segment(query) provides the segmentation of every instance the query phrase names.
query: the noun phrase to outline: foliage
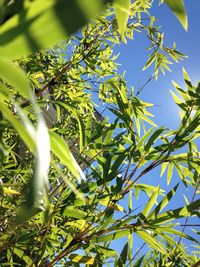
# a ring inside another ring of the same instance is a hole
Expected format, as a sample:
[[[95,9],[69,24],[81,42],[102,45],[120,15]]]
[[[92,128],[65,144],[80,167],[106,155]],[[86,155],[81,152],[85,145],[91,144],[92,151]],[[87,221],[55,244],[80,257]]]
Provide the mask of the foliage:
[[[171,48],[164,45],[164,34],[160,31],[156,18],[149,14],[154,1],[147,0],[127,1],[115,0],[113,4],[109,1],[103,13],[99,13],[104,5],[104,1],[26,1],[1,1],[1,52],[2,56],[0,67],[1,89],[0,96],[1,126],[0,155],[1,165],[0,262],[2,266],[51,266],[55,265],[68,266],[102,266],[110,263],[116,266],[176,266],[191,266],[198,262],[197,255],[188,252],[182,244],[185,238],[198,248],[196,237],[181,230],[179,219],[199,216],[200,201],[195,198],[199,184],[199,154],[196,141],[200,133],[199,85],[192,84],[186,71],[183,71],[186,89],[182,88],[174,82],[176,92],[171,93],[180,110],[181,123],[178,129],[171,131],[163,127],[157,128],[148,109],[153,105],[138,98],[140,91],[134,93],[133,88],[128,88],[124,76],[118,73],[116,60],[117,56],[113,54],[114,45],[135,37],[135,31],[146,35],[150,41],[150,54],[144,69],[155,63],[152,78],[169,69],[169,64],[185,57],[176,48],[175,43]],[[180,186],[172,183],[175,175],[179,176],[181,185],[195,189],[193,198],[180,207],[167,208],[173,203]],[[159,185],[155,186],[143,182],[147,174],[159,167],[168,184],[167,193]],[[134,241],[133,236],[143,240],[149,247],[149,253],[138,258],[138,253],[133,250]],[[95,102],[104,105],[108,116],[104,118],[95,108]],[[113,248],[112,243],[121,238],[125,242],[121,252]],[[185,20],[180,19],[179,10],[166,1],[186,28]],[[140,208],[135,205],[140,193],[145,195],[146,201],[142,200]],[[49,27],[53,33],[49,36]]]

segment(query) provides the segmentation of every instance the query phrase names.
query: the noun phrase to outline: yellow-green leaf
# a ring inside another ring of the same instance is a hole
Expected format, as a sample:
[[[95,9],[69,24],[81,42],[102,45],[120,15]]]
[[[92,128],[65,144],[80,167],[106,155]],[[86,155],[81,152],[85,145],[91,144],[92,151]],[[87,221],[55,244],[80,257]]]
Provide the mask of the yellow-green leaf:
[[[185,30],[189,29],[188,28],[188,21],[186,12],[184,4],[184,1],[182,0],[164,0],[165,2],[173,12],[181,23]]]
[[[8,195],[20,195],[20,193],[15,190],[12,189],[7,187],[3,187],[2,186],[3,194]]]
[[[0,58],[0,77],[10,85],[14,87],[20,94],[26,98],[29,98],[30,96],[30,85],[28,80],[24,72],[18,67],[13,63],[6,59]]]
[[[114,4],[115,14],[117,21],[118,25],[118,29],[121,36],[123,36],[124,32],[126,28],[129,16],[130,8],[131,1],[129,0],[114,0]]]
[[[51,149],[56,156],[60,159],[62,165],[63,163],[75,177],[80,181],[80,179],[85,179],[85,176],[74,158],[68,147],[68,146],[64,140],[60,136],[53,132],[50,132],[50,137]]]
[[[95,258],[93,257],[87,256],[76,254],[70,254],[68,258],[73,262],[79,263],[83,263],[89,265],[93,265],[95,262]]]
[[[57,0],[46,1],[36,0],[30,2],[26,10],[26,14],[24,11],[14,16],[1,26],[0,33],[0,54],[11,59],[15,59],[29,54],[43,48],[49,48],[78,30],[100,11],[102,10],[104,1],[84,0],[72,0],[68,1],[64,0],[56,1]]]

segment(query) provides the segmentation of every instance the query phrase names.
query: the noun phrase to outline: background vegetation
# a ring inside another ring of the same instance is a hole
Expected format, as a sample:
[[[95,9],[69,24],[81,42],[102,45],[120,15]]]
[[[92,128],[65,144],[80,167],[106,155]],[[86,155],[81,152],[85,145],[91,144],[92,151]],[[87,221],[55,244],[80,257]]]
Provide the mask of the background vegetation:
[[[180,225],[179,219],[192,217],[199,216],[200,200],[196,200],[196,196],[199,192],[199,154],[197,143],[200,131],[199,85],[193,85],[186,71],[183,71],[185,89],[174,83],[176,93],[171,93],[180,110],[181,122],[178,128],[174,131],[157,127],[153,121],[149,108],[153,105],[139,100],[139,93],[128,87],[123,75],[119,75],[116,61],[117,55],[112,54],[114,46],[133,38],[136,31],[146,35],[150,42],[148,59],[144,69],[154,64],[153,78],[158,79],[159,74],[169,70],[170,63],[183,59],[184,55],[178,51],[175,44],[171,47],[166,46],[156,18],[150,12],[154,1],[146,0],[131,1],[127,0],[103,1],[86,0],[76,1],[37,1],[6,1],[0,1],[0,51],[1,55],[0,64],[0,166],[1,170],[0,233],[0,266],[7,266],[141,266],[199,266],[198,250],[199,244],[197,240],[199,232],[194,235],[186,235]],[[141,182],[147,174],[157,168],[161,168],[161,174],[167,181],[168,187],[165,191],[159,184],[155,186]],[[187,30],[187,17],[182,0],[172,1],[159,1],[168,5],[178,18]],[[185,199],[185,207],[174,202],[179,183],[195,190],[191,201]],[[142,201],[140,208],[134,205],[141,191],[148,196],[148,202]],[[97,103],[104,103],[107,115],[105,119],[96,109]],[[132,243],[141,238],[144,242],[142,247],[135,251]],[[119,239],[124,244],[121,253],[112,243]],[[180,182],[172,187],[173,172],[180,177]],[[147,254],[139,252],[147,245]],[[174,209],[167,207],[173,203]],[[189,249],[185,245],[190,244]]]

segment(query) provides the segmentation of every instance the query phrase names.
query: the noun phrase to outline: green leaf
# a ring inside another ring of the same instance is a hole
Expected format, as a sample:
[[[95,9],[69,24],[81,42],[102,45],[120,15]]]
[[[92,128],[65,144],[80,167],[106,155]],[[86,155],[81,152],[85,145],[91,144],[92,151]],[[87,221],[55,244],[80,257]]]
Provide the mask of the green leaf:
[[[20,193],[15,190],[12,189],[7,187],[1,187],[0,185],[0,192],[1,194],[1,190],[4,195],[20,195]]]
[[[127,241],[123,248],[120,255],[118,260],[117,263],[116,267],[123,267],[125,264],[127,259],[128,251],[128,243]]]
[[[26,98],[29,98],[30,96],[30,84],[24,72],[18,67],[13,63],[4,58],[0,58],[0,77],[10,85],[14,87],[20,94]]]
[[[36,267],[36,266],[30,257],[25,254],[25,251],[22,250],[16,247],[14,247],[13,252],[21,259],[25,262],[27,266],[31,266]]]
[[[99,231],[106,229],[106,228],[110,223],[113,217],[114,213],[114,209],[110,208],[106,211],[105,217],[104,215],[103,223],[99,229]]]
[[[4,115],[7,120],[8,120],[18,133],[21,138],[25,143],[32,153],[36,152],[35,151],[35,140],[34,142],[35,134],[35,129],[34,129],[32,124],[28,118],[22,112],[20,115],[21,118],[24,123],[24,125],[22,124],[8,108],[4,103],[0,102],[0,109]]]
[[[73,262],[80,263],[84,263],[88,265],[93,265],[95,263],[95,259],[94,257],[86,256],[77,254],[73,254],[73,253],[69,255],[68,258]]]
[[[128,203],[128,207],[130,213],[132,209],[132,202],[133,204],[132,195],[132,190],[130,190],[129,192]]]
[[[142,267],[142,265],[141,265],[144,258],[144,255],[138,259],[133,266],[134,267]]]
[[[60,159],[62,165],[63,163],[75,177],[80,181],[81,179],[85,179],[85,176],[74,158],[69,149],[68,146],[64,140],[60,136],[53,132],[50,132],[50,137],[51,149],[56,156]]]
[[[77,207],[71,206],[69,207],[65,207],[62,213],[65,216],[74,218],[79,219],[84,219],[87,215],[87,213],[81,210],[76,208]]]
[[[129,16],[131,1],[129,0],[114,0],[114,3],[113,3],[115,11],[115,15],[117,20],[119,33],[121,36],[122,37],[123,37],[125,29],[126,29],[127,24]]]
[[[131,231],[126,229],[124,230],[117,230],[113,233],[105,235],[93,237],[91,240],[92,243],[95,243],[111,241],[116,240],[123,237],[128,235],[130,232]]]
[[[162,177],[167,167],[169,162],[163,162],[161,166],[161,170],[160,177]]]
[[[140,217],[141,217],[142,220],[144,218],[142,217],[147,218],[147,216],[155,203],[157,198],[160,191],[160,189],[158,186],[157,189],[152,195],[147,204],[143,210]]]
[[[140,229],[138,232],[137,230],[137,233],[144,241],[148,243],[150,247],[155,249],[162,253],[163,254],[167,253],[166,252],[163,246],[159,241],[154,238],[145,230],[141,231]]]
[[[96,247],[100,255],[101,254],[102,256],[102,253],[104,257],[108,258],[112,257],[116,257],[117,256],[117,252],[115,250],[105,247],[98,245],[96,245]]]
[[[167,178],[167,185],[169,185],[173,174],[173,170],[174,166],[173,163],[169,163],[168,167]]]
[[[153,62],[156,58],[156,53],[153,53],[149,58],[144,67],[143,66],[143,70],[147,69]]]
[[[76,116],[78,122],[79,128],[80,142],[79,147],[80,145],[80,153],[84,150],[86,143],[86,137],[85,126],[83,121],[80,117]]]
[[[182,0],[164,0],[164,1],[169,7],[177,17],[178,19],[181,23],[185,30],[189,29],[188,28],[188,23],[187,16],[184,4],[184,1]]]
[[[163,210],[163,209],[169,202],[175,194],[178,188],[179,184],[178,184],[164,197],[156,207],[154,211],[153,210],[149,216],[148,215],[148,220],[153,219],[155,219],[158,213]]]
[[[1,26],[0,33],[0,54],[11,59],[15,59],[29,54],[43,48],[49,48],[78,30],[99,12],[102,10],[104,1],[82,0],[72,0],[68,1],[64,0],[56,1],[57,0],[45,1],[36,0],[30,3],[28,8],[13,17]]]
[[[170,210],[165,212],[158,215],[154,221],[152,221],[152,224],[158,224],[174,220],[184,217],[187,217],[192,216],[197,214],[196,210],[198,210],[200,206],[200,200],[197,200],[188,205],[174,210]]]
[[[165,129],[163,128],[159,128],[161,129],[157,129],[152,135],[149,139],[146,145],[145,146],[145,151],[149,151],[149,150],[154,143],[160,135]]]

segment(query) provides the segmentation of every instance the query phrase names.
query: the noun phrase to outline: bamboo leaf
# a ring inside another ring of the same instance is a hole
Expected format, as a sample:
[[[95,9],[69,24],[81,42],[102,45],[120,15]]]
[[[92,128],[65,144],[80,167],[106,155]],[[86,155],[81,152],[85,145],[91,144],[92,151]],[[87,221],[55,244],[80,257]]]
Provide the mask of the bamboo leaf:
[[[123,248],[120,255],[116,265],[116,267],[120,266],[118,267],[123,267],[125,264],[127,259],[128,251],[128,243],[127,241]]]
[[[121,36],[122,37],[126,28],[129,16],[131,1],[129,0],[114,0],[114,4],[115,14],[117,20],[119,32]]]
[[[74,0],[68,1],[62,0],[58,1],[54,0],[50,1],[43,1],[37,0],[32,2],[26,10],[23,10],[18,14],[13,17],[1,26],[0,33],[1,38],[0,45],[0,54],[11,59],[15,59],[29,54],[43,48],[48,48],[53,45],[66,38],[66,36],[70,35],[77,31],[99,12],[102,10],[104,1],[83,0],[79,1]]]
[[[144,257],[144,255],[138,259],[133,266],[134,267],[142,267],[142,265],[141,265],[143,261]]]
[[[3,194],[8,195],[20,195],[20,193],[15,190],[12,189],[7,187],[0,187],[0,192],[1,190]]]
[[[173,173],[174,166],[173,163],[169,163],[168,165],[167,180],[167,185],[169,185],[172,177]]]
[[[152,135],[149,139],[146,145],[145,146],[145,151],[149,151],[149,150],[154,143],[160,135],[165,129],[163,128],[159,128],[161,129],[157,129]]]
[[[158,215],[154,221],[152,221],[152,224],[158,224],[174,220],[184,217],[187,217],[195,215],[199,212],[196,211],[199,209],[200,205],[200,200],[197,200],[188,205],[174,210],[170,210],[165,212]]]
[[[114,258],[117,257],[117,252],[115,250],[105,247],[98,245],[96,245],[97,248],[100,254],[104,254],[102,255],[107,258],[114,257]]]
[[[9,84],[15,88],[20,94],[26,98],[29,98],[30,96],[30,84],[24,72],[18,67],[13,63],[8,61],[7,59],[1,58],[0,59],[0,77],[4,80]]]
[[[95,262],[95,257],[86,256],[82,255],[76,254],[71,253],[68,257],[72,262],[79,263],[83,263],[89,265],[93,265]]]
[[[147,232],[146,230],[140,230],[138,231],[137,232],[137,233],[144,241],[148,243],[150,247],[155,249],[159,251],[160,253],[165,254],[166,252],[163,246],[159,241],[154,238],[148,233]]]
[[[51,149],[56,156],[60,159],[62,165],[63,163],[69,170],[80,182],[81,178],[85,180],[85,176],[74,158],[69,149],[66,143],[60,136],[53,132],[50,132],[50,137]]]
[[[105,217],[104,215],[103,223],[99,229],[99,231],[106,229],[106,228],[110,223],[113,217],[114,213],[114,209],[108,209],[106,212]]]
[[[91,240],[92,243],[95,243],[111,241],[116,240],[123,237],[128,235],[130,232],[130,230],[126,229],[124,230],[117,230],[113,233],[105,235],[93,237]]]
[[[157,189],[152,195],[147,204],[143,210],[141,214],[141,219],[142,219],[144,218],[142,217],[147,218],[148,215],[150,211],[155,203],[157,198],[160,191],[160,189],[158,186]]]
[[[35,136],[35,130],[29,119],[25,120],[25,114],[23,114],[23,118],[21,115],[22,121],[24,122],[24,126],[15,116],[8,108],[5,104],[1,102],[0,105],[0,109],[4,115],[5,117],[11,124],[18,133],[21,138],[25,143],[32,153],[34,153],[36,145],[34,140]],[[21,114],[22,116],[22,113]]]
[[[184,1],[182,0],[164,0],[165,2],[173,12],[176,16],[186,31],[188,28],[188,23],[187,16],[184,4]]]
[[[163,162],[161,166],[161,170],[160,177],[162,177],[167,167],[169,162]]]
[[[73,206],[68,206],[70,207],[65,207],[63,211],[62,212],[63,215],[65,216],[74,218],[79,219],[84,219],[87,215],[87,213]]]
[[[179,184],[178,184],[163,198],[152,213],[148,216],[148,220],[154,219],[152,220],[154,220],[159,212],[163,210],[164,208],[169,202],[175,194],[178,188]]]

